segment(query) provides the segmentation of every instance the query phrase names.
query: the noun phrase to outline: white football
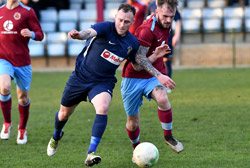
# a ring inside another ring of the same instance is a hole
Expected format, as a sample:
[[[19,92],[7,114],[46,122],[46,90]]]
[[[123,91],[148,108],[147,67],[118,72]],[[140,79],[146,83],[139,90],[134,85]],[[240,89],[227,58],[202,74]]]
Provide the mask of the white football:
[[[149,142],[143,142],[136,146],[136,147],[133,152],[133,158],[135,162],[138,166],[143,168],[148,167],[150,167],[156,164],[159,158],[159,152],[156,146],[153,144]]]

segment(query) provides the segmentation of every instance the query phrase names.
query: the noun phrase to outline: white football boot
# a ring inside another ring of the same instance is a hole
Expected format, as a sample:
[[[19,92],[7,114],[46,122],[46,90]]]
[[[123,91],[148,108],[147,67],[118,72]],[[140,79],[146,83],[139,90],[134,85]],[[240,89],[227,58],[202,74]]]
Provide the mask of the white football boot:
[[[10,123],[4,123],[1,131],[1,137],[0,135],[1,139],[6,140],[8,140],[9,139],[12,126],[12,124]]]
[[[27,142],[27,129],[18,129],[17,144],[26,144]]]

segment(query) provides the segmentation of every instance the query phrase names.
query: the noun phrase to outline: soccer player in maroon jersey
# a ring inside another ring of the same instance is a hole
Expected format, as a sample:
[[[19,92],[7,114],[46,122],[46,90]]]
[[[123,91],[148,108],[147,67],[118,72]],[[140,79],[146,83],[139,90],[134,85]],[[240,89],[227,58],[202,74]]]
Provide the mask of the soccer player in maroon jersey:
[[[0,137],[5,140],[9,139],[12,126],[11,117],[11,107],[12,103],[11,94],[11,80],[15,80],[14,81],[16,85],[18,101],[19,105],[18,106],[20,118],[18,129],[17,144],[27,144],[27,132],[26,127],[29,115],[30,100],[28,96],[32,76],[31,61],[29,53],[28,44],[30,37],[31,39],[41,41],[44,35],[38,20],[33,9],[24,5],[18,0],[7,0],[7,3],[0,7],[0,103],[4,118],[4,121]]]
[[[139,118],[139,109],[143,102],[143,95],[149,100],[154,99],[158,105],[158,116],[162,126],[164,133],[165,143],[169,145],[175,152],[179,153],[184,149],[182,144],[172,136],[172,111],[171,107],[166,91],[166,85],[162,86],[160,77],[162,74],[166,74],[166,69],[162,57],[155,57],[154,53],[156,48],[156,47],[168,44],[168,39],[172,21],[173,21],[176,8],[178,4],[178,0],[158,0],[156,14],[153,15],[140,26],[136,31],[135,36],[138,38],[140,46],[136,55],[136,62],[139,63],[144,60],[139,60],[146,56],[157,70],[153,72],[146,67],[136,66],[128,62],[124,65],[123,69],[121,89],[124,106],[125,110],[127,114],[127,120],[126,127],[128,135],[131,141],[134,148],[140,143],[139,139],[140,135]],[[172,83],[172,87],[169,89],[174,89],[175,84],[169,77],[169,82]],[[146,70],[141,70],[142,67]],[[155,74],[154,77],[150,74]]]
[[[141,0],[128,0],[127,3],[135,7],[136,10],[135,19],[134,23],[131,25],[129,31],[133,34],[134,34],[136,30],[143,22],[146,16],[147,4],[145,3]]]

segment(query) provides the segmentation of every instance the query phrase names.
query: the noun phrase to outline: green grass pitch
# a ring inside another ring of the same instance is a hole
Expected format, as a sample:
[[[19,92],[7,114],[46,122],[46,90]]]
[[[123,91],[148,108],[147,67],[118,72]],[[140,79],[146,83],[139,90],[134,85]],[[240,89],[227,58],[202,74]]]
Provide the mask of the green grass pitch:
[[[158,147],[160,155],[159,162],[153,167],[161,168],[249,168],[250,162],[250,68],[237,68],[235,69],[202,69],[174,70],[173,78],[177,86],[169,96],[173,111],[173,132],[175,137],[183,143],[185,150],[179,154],[174,153],[164,142],[162,129],[157,116],[157,106],[154,101],[149,102],[144,99],[144,104],[141,110],[141,134],[140,138],[141,142],[146,141],[152,142]],[[19,117],[17,110],[17,103],[16,94],[13,83],[12,88],[12,119],[13,125],[10,140],[0,140],[0,168],[24,168],[28,167],[35,168],[73,168],[84,167],[84,161],[89,144],[92,125],[95,115],[93,106],[89,103],[82,102],[71,117],[64,129],[65,134],[59,145],[58,152],[53,157],[48,157],[46,153],[47,145],[54,130],[54,115],[59,108],[61,96],[66,82],[71,72],[34,72],[32,82],[30,93],[31,103],[30,116],[28,124],[28,143],[25,145],[17,145],[16,140]],[[107,168],[136,168],[137,166],[131,162],[132,152],[132,148],[125,129],[126,115],[124,111],[120,91],[121,73],[119,70],[117,74],[118,82],[115,89],[113,99],[109,111],[109,118],[107,127],[96,153],[102,157],[102,163],[94,167]],[[0,120],[2,126],[3,118],[1,113]]]

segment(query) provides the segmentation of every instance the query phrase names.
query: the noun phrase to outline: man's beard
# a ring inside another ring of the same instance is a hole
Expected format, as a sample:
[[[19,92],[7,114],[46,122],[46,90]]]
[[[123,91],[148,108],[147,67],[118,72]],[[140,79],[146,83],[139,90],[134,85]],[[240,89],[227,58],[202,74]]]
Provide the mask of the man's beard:
[[[159,25],[161,25],[159,26],[165,29],[169,29],[171,24],[171,23],[167,26],[169,27],[164,27],[162,23],[160,22],[159,15],[157,19]]]

